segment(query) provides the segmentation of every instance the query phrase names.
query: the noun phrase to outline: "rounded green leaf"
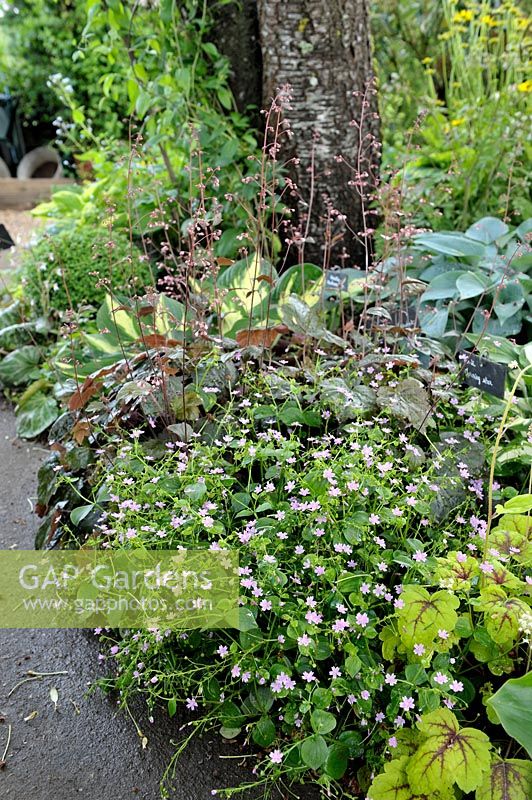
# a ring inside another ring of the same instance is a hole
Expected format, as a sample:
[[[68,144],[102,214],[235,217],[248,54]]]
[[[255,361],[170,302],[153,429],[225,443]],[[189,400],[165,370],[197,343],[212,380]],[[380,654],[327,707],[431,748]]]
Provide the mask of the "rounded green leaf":
[[[304,740],[301,744],[301,756],[304,764],[313,770],[317,770],[324,765],[327,760],[329,753],[329,749],[323,736],[316,734]]]
[[[488,704],[496,713],[500,723],[508,734],[518,741],[526,750],[528,754],[532,759],[532,670],[525,675],[519,678],[507,680],[505,684],[488,700]]]
[[[269,716],[264,716],[252,727],[252,740],[259,746],[265,748],[269,747],[274,741],[276,737],[276,730],[275,725]]]
[[[336,726],[336,719],[333,713],[318,708],[311,713],[311,723],[314,731],[319,734],[326,734],[332,731]]]
[[[349,751],[347,746],[340,743],[333,745],[330,749],[328,757],[325,766],[325,770],[328,776],[336,780],[338,780],[342,778],[346,771],[348,766],[348,757]]]

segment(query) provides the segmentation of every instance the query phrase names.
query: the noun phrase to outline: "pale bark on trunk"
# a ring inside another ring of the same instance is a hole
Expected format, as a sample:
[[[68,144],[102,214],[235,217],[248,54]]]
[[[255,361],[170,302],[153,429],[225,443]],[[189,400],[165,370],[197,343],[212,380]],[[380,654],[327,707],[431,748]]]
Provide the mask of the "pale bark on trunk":
[[[331,266],[340,265],[365,267],[367,260],[366,245],[371,243],[365,232],[374,227],[374,218],[366,214],[369,196],[375,188],[379,162],[377,101],[373,83],[369,26],[368,0],[257,0],[263,67],[263,101],[266,108],[279,87],[289,83],[292,88],[292,110],[285,113],[291,125],[292,137],[284,139],[280,159],[297,159],[289,165],[289,173],[297,185],[302,199],[295,215],[302,233],[309,232],[305,247],[305,258]],[[332,246],[332,257],[328,258],[330,247],[324,247],[330,206],[346,218],[336,217],[333,223],[332,236],[343,230],[343,239]]]

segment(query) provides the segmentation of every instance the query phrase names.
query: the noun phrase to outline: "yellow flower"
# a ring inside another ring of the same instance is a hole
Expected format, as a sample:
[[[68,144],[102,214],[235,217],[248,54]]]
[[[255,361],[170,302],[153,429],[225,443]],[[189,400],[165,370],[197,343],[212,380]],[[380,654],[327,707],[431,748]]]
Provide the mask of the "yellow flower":
[[[532,79],[529,79],[517,85],[517,90],[520,92],[531,92],[532,90]]]
[[[472,10],[461,10],[455,14],[453,18],[453,22],[468,22],[472,20],[474,15]]]
[[[463,124],[466,121],[465,118],[456,118],[452,120],[451,121],[451,125],[455,127],[456,127]]]
[[[433,58],[431,57],[425,57],[422,61],[421,63],[424,64],[429,64],[433,62]]]
[[[491,15],[487,14],[481,17],[481,22],[489,27],[495,27],[499,24],[498,21]]]

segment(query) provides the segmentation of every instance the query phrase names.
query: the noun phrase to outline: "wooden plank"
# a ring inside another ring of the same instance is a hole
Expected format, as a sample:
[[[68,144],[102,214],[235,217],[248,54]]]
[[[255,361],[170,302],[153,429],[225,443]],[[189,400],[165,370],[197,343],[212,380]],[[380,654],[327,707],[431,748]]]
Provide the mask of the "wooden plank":
[[[71,184],[76,182],[73,179],[67,178],[54,178],[50,179],[44,178],[30,179],[0,178],[0,209],[28,209],[32,208],[39,203],[50,198],[52,187],[64,184]]]

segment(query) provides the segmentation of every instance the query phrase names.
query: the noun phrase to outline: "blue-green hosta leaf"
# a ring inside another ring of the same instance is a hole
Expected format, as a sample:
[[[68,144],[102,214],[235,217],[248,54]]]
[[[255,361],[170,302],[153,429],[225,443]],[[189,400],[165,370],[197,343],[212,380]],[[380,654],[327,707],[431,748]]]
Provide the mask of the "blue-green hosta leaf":
[[[456,288],[459,290],[460,300],[463,300],[478,296],[484,293],[490,285],[490,280],[480,272],[476,272],[466,271],[456,280]]]
[[[483,311],[480,309],[476,309],[473,315],[473,321],[472,328],[473,334],[477,334],[477,338],[479,333],[487,333],[496,337],[504,337],[515,336],[520,332],[522,325],[522,312],[518,311],[502,323],[497,319],[492,316],[486,323]]]
[[[453,271],[443,273],[432,280],[427,289],[421,296],[420,303],[442,299],[450,299],[457,298],[459,294],[457,286],[457,280],[464,275],[464,270],[451,270]]]
[[[397,610],[398,627],[400,636],[403,643],[408,649],[412,650],[415,644],[423,644],[427,649],[431,648],[434,639],[438,637],[439,630],[453,631],[458,618],[456,611],[460,601],[454,594],[446,590],[439,590],[431,595],[424,587],[413,585],[407,585],[401,596],[404,604],[402,608]]]
[[[525,305],[525,296],[522,287],[518,282],[515,281],[510,283],[506,286],[498,293],[494,307],[495,314],[502,325],[519,311]]]
[[[502,221],[494,217],[487,216],[472,224],[465,234],[468,238],[487,244],[491,244],[506,235],[510,228]]]
[[[492,764],[490,772],[485,776],[484,781],[476,791],[475,800],[529,800],[532,793],[532,762],[521,759],[512,759],[504,760],[496,759]]]
[[[453,790],[441,785],[437,790],[430,790],[430,792],[420,792],[417,787],[412,788],[407,775],[406,768],[410,758],[406,755],[391,761],[384,766],[384,772],[375,777],[367,793],[368,800],[455,800],[455,794]]]
[[[532,670],[521,677],[507,680],[503,685],[488,701],[488,705],[495,713],[504,730],[524,747],[528,754],[532,759]]]
[[[17,435],[22,438],[33,438],[43,432],[56,420],[59,415],[59,408],[57,403],[53,397],[39,392],[27,400],[23,406],[18,409],[16,419],[17,431]]]
[[[426,249],[433,253],[462,257],[472,257],[476,256],[481,257],[486,254],[486,248],[483,243],[470,238],[462,233],[446,232],[439,233],[425,233],[414,237],[414,242],[417,249]]]
[[[467,793],[475,790],[483,783],[485,776],[489,771],[491,758],[489,737],[483,732],[473,728],[460,728],[455,716],[448,708],[440,708],[423,716],[417,725],[424,740],[411,757],[406,767],[407,775],[411,785],[427,793],[441,791],[442,787],[451,787],[456,783],[461,790]]]
[[[426,336],[438,339],[444,336],[448,322],[449,312],[448,306],[441,308],[424,308],[420,309],[419,318],[419,323],[422,330]]]
[[[35,346],[27,345],[20,348],[8,354],[0,363],[0,381],[7,385],[14,386],[30,382],[38,377],[40,373],[38,366],[41,360],[41,349]]]

